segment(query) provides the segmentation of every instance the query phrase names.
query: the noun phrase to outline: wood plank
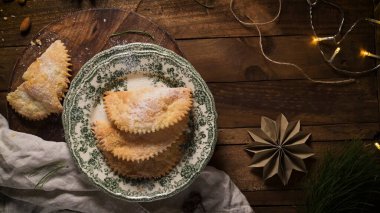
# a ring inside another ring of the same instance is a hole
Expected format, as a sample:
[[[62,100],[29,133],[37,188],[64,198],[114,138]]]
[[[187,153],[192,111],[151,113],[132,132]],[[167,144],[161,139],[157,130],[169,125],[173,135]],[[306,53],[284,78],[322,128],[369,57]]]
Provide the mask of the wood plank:
[[[52,22],[56,21],[77,11],[93,8],[112,8],[128,10],[134,10],[137,6],[140,0],[119,1],[115,0],[91,1],[64,1],[47,0],[43,1],[28,1],[26,5],[22,7],[15,2],[9,3],[0,2],[0,8],[2,11],[0,14],[0,47],[9,46],[17,46],[29,44],[31,38],[35,36],[37,32]],[[28,16],[31,18],[32,26],[31,30],[25,37],[19,33],[19,25],[23,18]],[[7,17],[8,19],[4,21],[3,17]]]
[[[379,123],[356,123],[354,124],[343,124],[331,125],[309,126],[302,126],[303,131],[307,132],[312,133],[311,139],[315,141],[340,141],[349,140],[355,138],[359,138],[365,140],[369,140],[373,139],[376,134],[379,130]],[[230,129],[218,129],[218,145],[246,144],[252,141],[247,132],[248,130],[257,129],[259,128],[234,128]]]
[[[286,66],[282,66],[271,63],[264,59],[259,52],[258,42],[258,38],[221,38],[219,39],[204,39],[182,40],[178,41],[180,47],[184,52],[188,59],[207,82],[221,82],[252,81],[290,79],[306,79],[303,75],[293,68]],[[343,77],[332,70],[323,60],[319,52],[315,46],[310,45],[310,38],[303,36],[290,36],[286,37],[270,37],[264,39],[266,46],[271,57],[278,59],[295,63],[302,67],[311,77],[321,79]],[[23,48],[17,47],[11,47],[7,48],[0,48],[0,91],[9,88],[10,74],[16,60],[21,54]],[[337,62],[346,64],[344,66],[353,69],[373,65],[374,61],[368,58],[364,60],[358,58],[358,49],[355,54],[355,50],[348,41],[345,50],[342,46],[342,54],[340,58],[337,58]],[[368,51],[372,49],[374,45],[373,40],[363,35],[356,35],[351,38],[361,43],[361,47],[365,46]],[[303,51],[293,51],[301,49]],[[376,75],[373,72],[372,76]]]
[[[351,138],[357,138],[371,139],[378,130],[376,124],[378,121],[378,111],[377,92],[371,82],[376,79],[368,79],[364,82],[363,78],[359,83],[348,86],[341,87],[310,84],[304,81],[284,81],[247,83],[209,84],[214,96],[219,116],[219,130],[219,144],[244,144],[248,142],[249,138],[246,133],[247,128],[231,129],[225,128],[238,127],[259,127],[261,116],[268,116],[274,119],[280,112],[284,112],[289,120],[296,120],[300,119],[305,130],[313,133],[314,140],[322,141],[341,140],[345,140]],[[14,116],[13,122],[24,124],[24,126],[29,126],[30,124],[17,116]],[[25,127],[24,131],[28,132],[28,128]],[[328,124],[340,124],[338,125],[326,125]]]
[[[9,198],[6,196],[0,193],[0,212],[5,212],[5,206],[7,202],[8,202],[10,198]]]
[[[24,49],[23,47],[10,47],[8,48],[0,48],[0,91],[4,91],[8,90],[10,86],[11,76],[12,71],[15,63],[18,57],[20,56]]]
[[[215,9],[207,9],[201,6],[192,0],[172,0],[166,1],[144,0],[137,11],[143,15],[149,17],[165,28],[178,39],[191,38],[248,36],[257,35],[256,30],[247,28],[243,26],[234,19],[229,9],[230,0],[214,0]],[[282,13],[278,21],[274,24],[266,25],[261,28],[264,35],[311,35],[312,33],[310,26],[309,9],[307,2],[304,0],[289,0],[283,2]],[[273,18],[277,11],[278,7],[278,0],[255,1],[239,0],[235,0],[234,7],[239,16],[243,18],[248,15],[258,21],[267,21]],[[347,29],[347,25],[351,24],[358,18],[365,16],[373,17],[373,6],[372,1],[368,0],[353,1],[337,0],[336,3],[340,4],[346,13],[346,24],[344,29]],[[335,32],[337,27],[339,14],[334,8],[324,6],[315,11],[316,16],[314,20],[315,26],[319,28],[318,32],[323,34]],[[370,34],[371,28],[369,27],[360,28],[360,33]]]
[[[293,213],[302,212],[304,212],[299,210],[301,209],[302,211],[303,207],[295,206],[269,206],[261,207],[263,206],[257,207],[253,206],[253,211],[254,209],[255,213]]]
[[[253,29],[246,28],[235,20],[229,10],[229,0],[215,0],[215,9],[211,9],[207,10],[198,4],[193,0],[168,0],[164,1],[148,0],[143,0],[139,6],[138,12],[161,25],[165,28],[178,39],[193,38],[226,37],[231,36],[235,37],[240,36],[257,36],[257,32]],[[60,1],[58,7],[56,1],[52,0],[47,0],[43,1],[29,1],[26,6],[22,7],[15,3],[8,3],[0,2],[0,7],[3,11],[0,15],[8,17],[8,20],[0,20],[0,46],[16,46],[28,44],[33,35],[43,27],[51,22],[59,19],[66,15],[82,9],[95,8],[106,8],[135,9],[139,2],[138,0],[128,1],[107,0],[101,1]],[[278,22],[274,24],[262,27],[264,35],[311,35],[312,33],[309,24],[309,12],[307,4],[305,0],[292,0],[283,2],[283,12]],[[256,20],[267,20],[275,14],[277,7],[277,0],[257,1],[235,0],[237,12],[241,15],[246,14],[259,18]],[[336,0],[346,11],[346,24],[344,29],[355,20],[360,17],[366,16],[373,17],[373,8],[372,1],[368,0],[352,1]],[[337,19],[338,15],[334,9],[325,7],[320,10],[321,15],[314,20],[319,29],[319,33],[323,34],[335,32],[337,25]],[[31,32],[25,38],[19,34],[19,25],[22,19],[30,15],[33,25]],[[354,32],[368,35],[372,33],[372,27],[365,25]],[[12,14],[16,18],[11,18]]]
[[[315,125],[349,123],[371,123],[378,122],[379,116],[378,107],[376,78],[367,77],[359,80],[353,84],[343,86],[321,85],[313,84],[305,80],[285,81],[239,82],[241,83],[209,83],[208,85],[214,97],[218,114],[219,114],[218,121],[219,128],[227,128],[259,126],[261,116],[266,116],[274,118],[281,112],[285,114],[289,120],[300,120],[305,125]]]
[[[375,42],[376,54],[380,54],[380,38],[379,40],[380,34],[380,29],[378,28],[376,28],[375,33]],[[378,19],[380,18],[380,3],[379,1],[375,1],[374,3],[375,7],[374,12],[374,17]],[[378,69],[377,72],[377,83],[378,91],[379,109],[379,113],[380,111],[380,69]],[[377,63],[380,63],[380,60],[377,60]],[[379,122],[379,126],[380,128],[380,124]],[[380,123],[380,120],[379,121]]]
[[[7,107],[6,94],[8,94],[4,92],[0,92],[0,114],[7,118],[8,118],[8,111]]]
[[[277,177],[274,177],[265,182],[262,180],[262,169],[253,169],[248,167],[251,162],[252,155],[244,150],[245,145],[226,145],[224,146],[217,146],[210,162],[210,165],[227,173],[233,182],[238,186],[240,190],[245,191],[275,190],[288,190],[301,189],[303,177],[305,177],[303,173],[294,171],[287,186],[283,186]],[[328,150],[337,151],[343,147],[344,142],[318,142],[312,141],[310,144],[314,151],[315,155],[314,157],[305,161],[309,169],[312,169],[316,161],[322,157]]]
[[[304,205],[305,194],[304,191],[300,190],[272,190],[274,191],[269,190],[265,191],[244,191],[243,193],[246,197],[249,203],[254,206],[265,206],[274,205],[278,206],[295,205]]]
[[[258,37],[251,37],[247,38],[230,38],[179,40],[178,43],[187,58],[207,82],[213,82],[256,81],[265,80],[292,79],[305,79],[302,73],[292,67],[288,66],[274,64],[266,60],[260,52],[259,41]],[[343,77],[347,77],[334,71],[324,60],[317,47],[311,44],[311,36],[284,36],[279,37],[267,37],[263,38],[263,44],[266,52],[272,59],[298,64],[310,77],[318,79]],[[363,59],[359,57],[360,47],[374,52],[374,34],[369,35],[361,34],[359,35],[353,35],[347,40],[340,45],[341,51],[334,61],[334,65],[345,69],[358,71],[370,68],[374,66],[375,60],[368,58]],[[333,47],[325,53],[331,54],[335,47]]]

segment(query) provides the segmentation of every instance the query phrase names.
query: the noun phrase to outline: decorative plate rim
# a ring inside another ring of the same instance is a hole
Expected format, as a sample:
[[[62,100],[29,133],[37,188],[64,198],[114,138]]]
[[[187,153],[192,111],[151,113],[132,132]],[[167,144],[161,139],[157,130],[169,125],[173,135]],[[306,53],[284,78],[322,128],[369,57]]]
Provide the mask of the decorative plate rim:
[[[207,165],[213,155],[217,141],[217,118],[218,116],[216,111],[214,99],[212,94],[201,76],[190,63],[184,58],[172,51],[154,44],[137,42],[123,45],[118,45],[103,51],[102,51],[95,55],[83,65],[72,81],[69,89],[64,100],[64,109],[62,115],[62,120],[66,142],[76,165],[79,169],[93,185],[110,195],[116,198],[133,202],[149,202],[167,198],[175,195],[187,188],[187,187],[193,183],[200,173]],[[80,156],[76,156],[73,150],[69,132],[67,129],[68,122],[66,118],[69,113],[66,109],[68,109],[69,101],[65,101],[71,96],[72,86],[78,84],[85,75],[82,71],[90,66],[95,62],[100,63],[105,60],[99,60],[105,55],[113,51],[117,51],[112,55],[117,55],[126,54],[130,51],[135,52],[142,52],[147,51],[146,48],[151,52],[159,53],[159,54],[172,57],[188,67],[196,78],[204,82],[204,92],[206,92],[210,99],[210,106],[211,112],[214,116],[213,123],[214,127],[213,131],[215,137],[210,139],[210,151],[206,158],[201,163],[199,167],[196,167],[190,178],[186,179],[185,183],[171,191],[157,195],[151,196],[140,196],[138,197],[128,196],[112,192],[111,190],[99,183],[83,170],[79,161]],[[140,50],[134,50],[134,48],[143,48]]]

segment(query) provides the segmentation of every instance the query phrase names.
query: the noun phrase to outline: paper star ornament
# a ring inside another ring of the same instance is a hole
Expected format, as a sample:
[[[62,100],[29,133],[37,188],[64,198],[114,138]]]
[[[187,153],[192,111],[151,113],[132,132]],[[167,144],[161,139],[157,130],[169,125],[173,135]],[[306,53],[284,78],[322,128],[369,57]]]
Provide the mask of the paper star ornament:
[[[310,134],[300,131],[300,121],[294,121],[289,123],[284,115],[282,113],[275,121],[265,117],[261,117],[261,129],[258,130],[248,131],[253,140],[246,148],[247,151],[254,153],[252,164],[248,167],[263,167],[263,177],[265,180],[272,177],[277,174],[283,184],[287,185],[293,170],[304,172],[307,171],[303,160],[314,155],[312,149],[304,143],[310,138]]]

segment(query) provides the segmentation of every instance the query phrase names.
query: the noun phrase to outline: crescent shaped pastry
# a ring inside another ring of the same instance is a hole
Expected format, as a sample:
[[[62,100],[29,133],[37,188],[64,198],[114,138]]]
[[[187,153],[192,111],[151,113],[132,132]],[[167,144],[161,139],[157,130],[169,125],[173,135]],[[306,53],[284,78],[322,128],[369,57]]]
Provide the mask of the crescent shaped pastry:
[[[191,90],[187,88],[168,88],[162,87],[154,88],[145,88],[128,91],[108,92],[105,93],[104,98],[105,110],[109,119],[120,129],[130,133],[141,134],[154,132],[176,124],[187,116],[192,106]]]
[[[143,135],[126,133],[115,128],[111,123],[103,121],[98,121],[94,123],[93,130],[98,141],[98,147],[102,147],[102,149],[112,153],[113,156],[121,160],[130,161],[141,161],[149,159],[167,150],[172,144],[176,142],[186,128],[188,119],[183,119],[182,121],[170,127],[160,131]]]
[[[26,92],[25,86],[25,82],[19,86],[15,91],[10,93],[7,95],[7,99],[10,104],[14,110],[24,117],[33,120],[40,120],[46,118],[50,113],[41,102],[34,99]]]
[[[39,102],[43,105],[46,110],[46,112],[55,113],[61,112],[63,109],[59,99],[54,91],[50,87],[48,80],[44,75],[40,75],[33,78],[23,83],[24,84],[25,92],[33,99]]]
[[[25,81],[14,91],[7,95],[7,100],[14,110],[26,118],[32,120],[40,120],[45,118],[52,113],[58,113],[62,112],[63,108],[60,102],[64,95],[64,92],[68,89],[69,78],[68,68],[70,59],[64,45],[59,39],[48,47],[47,50],[29,66],[23,77]]]
[[[35,77],[35,76],[44,75],[47,79],[51,86],[51,88],[55,90],[57,95],[60,100],[62,99],[68,87],[69,81],[68,77],[70,76],[68,66],[72,65],[69,63],[70,59],[68,52],[65,46],[62,41],[57,40],[49,46],[44,53],[31,64],[26,71],[22,76],[23,80],[27,81]]]

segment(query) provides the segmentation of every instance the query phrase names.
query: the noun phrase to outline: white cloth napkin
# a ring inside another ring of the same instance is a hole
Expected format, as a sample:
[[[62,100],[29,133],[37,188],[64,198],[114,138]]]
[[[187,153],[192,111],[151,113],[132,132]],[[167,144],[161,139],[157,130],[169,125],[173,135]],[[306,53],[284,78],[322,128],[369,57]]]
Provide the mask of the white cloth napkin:
[[[182,192],[170,198],[148,203],[140,203],[128,202],[112,197],[98,189],[87,181],[86,177],[78,170],[71,157],[66,143],[62,142],[45,141],[36,136],[10,130],[6,119],[0,114],[0,192],[10,198],[4,205],[0,212],[55,212],[65,210],[84,212],[134,212],[138,213],[149,212],[253,212],[245,197],[225,173],[212,167],[206,167],[192,185]],[[49,171],[40,168],[55,162],[63,162],[64,167],[55,172],[39,190],[34,188]]]

